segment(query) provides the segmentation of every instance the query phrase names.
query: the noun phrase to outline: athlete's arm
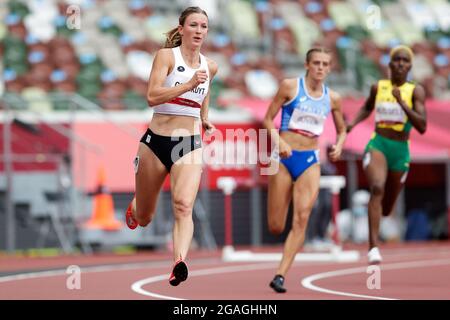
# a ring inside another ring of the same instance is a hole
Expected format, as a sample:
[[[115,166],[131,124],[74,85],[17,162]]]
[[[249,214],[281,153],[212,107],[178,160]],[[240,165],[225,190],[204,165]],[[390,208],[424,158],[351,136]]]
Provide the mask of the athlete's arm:
[[[332,146],[331,151],[329,155],[332,161],[337,161],[340,157],[346,137],[347,133],[346,132],[346,127],[345,122],[343,116],[341,105],[341,99],[340,95],[336,92],[330,90],[331,108],[332,113],[337,135],[336,140],[336,144]]]
[[[297,79],[284,79],[281,83],[279,89],[269,106],[265,116],[262,124],[264,128],[268,130],[268,133],[274,143],[278,145],[279,149],[279,155],[283,158],[291,156],[292,151],[290,147],[279,135],[276,129],[273,121],[275,117],[279,111],[282,105],[291,99],[292,92],[295,92],[297,83]]]
[[[153,106],[161,104],[171,100],[194,88],[200,84],[205,82],[207,78],[205,70],[198,70],[188,82],[177,86],[168,88],[163,86],[165,79],[174,65],[174,59],[170,49],[163,48],[158,51],[153,62],[152,69],[149,80],[147,95],[148,106]]]
[[[413,109],[410,109],[405,102],[404,102],[401,97],[400,91],[397,87],[393,89],[392,93],[408,117],[410,121],[413,126],[419,133],[424,134],[426,130],[427,123],[426,119],[425,96],[425,92],[422,86],[418,85],[414,88],[413,97]]]
[[[210,81],[208,93],[203,102],[202,105],[200,112],[200,116],[203,128],[209,132],[210,133],[215,130],[215,126],[209,121],[208,116],[209,105],[211,88],[212,81],[218,70],[218,66],[217,63],[212,60],[208,58],[207,59],[210,77]]]
[[[377,93],[377,84],[373,84],[371,88],[369,96],[366,100],[364,104],[355,117],[347,126],[347,131],[348,133],[359,123],[369,117],[373,110],[375,106],[375,101]]]

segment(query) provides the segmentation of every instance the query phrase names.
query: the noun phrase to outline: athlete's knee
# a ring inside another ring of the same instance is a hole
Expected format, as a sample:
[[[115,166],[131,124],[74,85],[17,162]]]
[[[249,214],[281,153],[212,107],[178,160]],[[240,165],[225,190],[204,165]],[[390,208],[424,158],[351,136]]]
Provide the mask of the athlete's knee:
[[[273,220],[271,221],[269,221],[269,230],[271,234],[275,235],[279,235],[284,231],[284,227],[285,227],[283,223]]]
[[[380,197],[383,196],[384,192],[384,186],[380,183],[375,183],[370,186],[370,192],[372,196],[376,196]]]
[[[295,231],[303,231],[306,229],[308,221],[309,215],[310,210],[303,210],[295,213],[295,214],[292,221],[292,230]]]
[[[137,209],[136,211],[135,218],[138,223],[141,227],[144,227],[151,223],[154,213],[154,211],[145,211]]]
[[[174,197],[173,202],[173,206],[174,210],[175,218],[186,218],[191,216],[192,215],[193,201],[190,200],[183,197]]]

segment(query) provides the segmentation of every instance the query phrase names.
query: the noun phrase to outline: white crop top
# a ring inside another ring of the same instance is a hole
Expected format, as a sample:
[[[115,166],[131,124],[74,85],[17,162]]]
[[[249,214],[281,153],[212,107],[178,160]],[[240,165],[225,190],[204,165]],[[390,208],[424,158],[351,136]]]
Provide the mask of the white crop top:
[[[195,72],[202,69],[207,71],[208,80],[191,90],[186,92],[179,96],[167,102],[154,107],[154,113],[164,114],[190,116],[200,118],[200,108],[208,92],[210,79],[208,65],[205,57],[200,53],[200,67],[197,69],[190,68],[185,62],[183,58],[179,47],[174,47],[172,50],[175,60],[175,64],[173,69],[164,82],[164,87],[173,87],[188,82],[193,76]]]

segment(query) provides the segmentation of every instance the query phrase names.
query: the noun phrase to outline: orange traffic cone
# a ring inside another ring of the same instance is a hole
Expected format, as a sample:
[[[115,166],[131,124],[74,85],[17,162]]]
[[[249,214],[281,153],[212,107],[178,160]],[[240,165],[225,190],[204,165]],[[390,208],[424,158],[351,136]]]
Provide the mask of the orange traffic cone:
[[[113,231],[121,229],[123,227],[123,223],[115,218],[114,213],[114,207],[113,200],[111,195],[105,186],[106,174],[103,165],[98,172],[98,188],[96,194],[94,194],[94,203],[92,215],[90,220],[86,223],[86,227],[91,228],[101,229],[109,231]]]

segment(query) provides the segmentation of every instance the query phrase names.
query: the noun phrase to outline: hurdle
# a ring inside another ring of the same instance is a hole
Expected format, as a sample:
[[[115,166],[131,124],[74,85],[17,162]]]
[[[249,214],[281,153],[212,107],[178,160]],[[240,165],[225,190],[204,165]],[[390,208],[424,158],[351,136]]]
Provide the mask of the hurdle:
[[[329,189],[332,195],[332,221],[334,228],[332,235],[333,244],[327,252],[300,252],[296,254],[295,261],[320,262],[357,262],[360,258],[359,252],[355,250],[344,251],[340,242],[338,230],[336,222],[337,215],[340,209],[339,198],[340,190],[345,187],[346,181],[344,176],[322,176],[320,179],[320,188],[325,188]],[[239,185],[236,179],[232,177],[220,177],[217,181],[217,187],[222,190],[224,197],[224,217],[225,239],[224,246],[222,250],[222,260],[226,262],[261,262],[280,261],[282,257],[282,253],[257,253],[250,250],[235,250],[233,245],[232,230],[232,196],[234,192]]]

